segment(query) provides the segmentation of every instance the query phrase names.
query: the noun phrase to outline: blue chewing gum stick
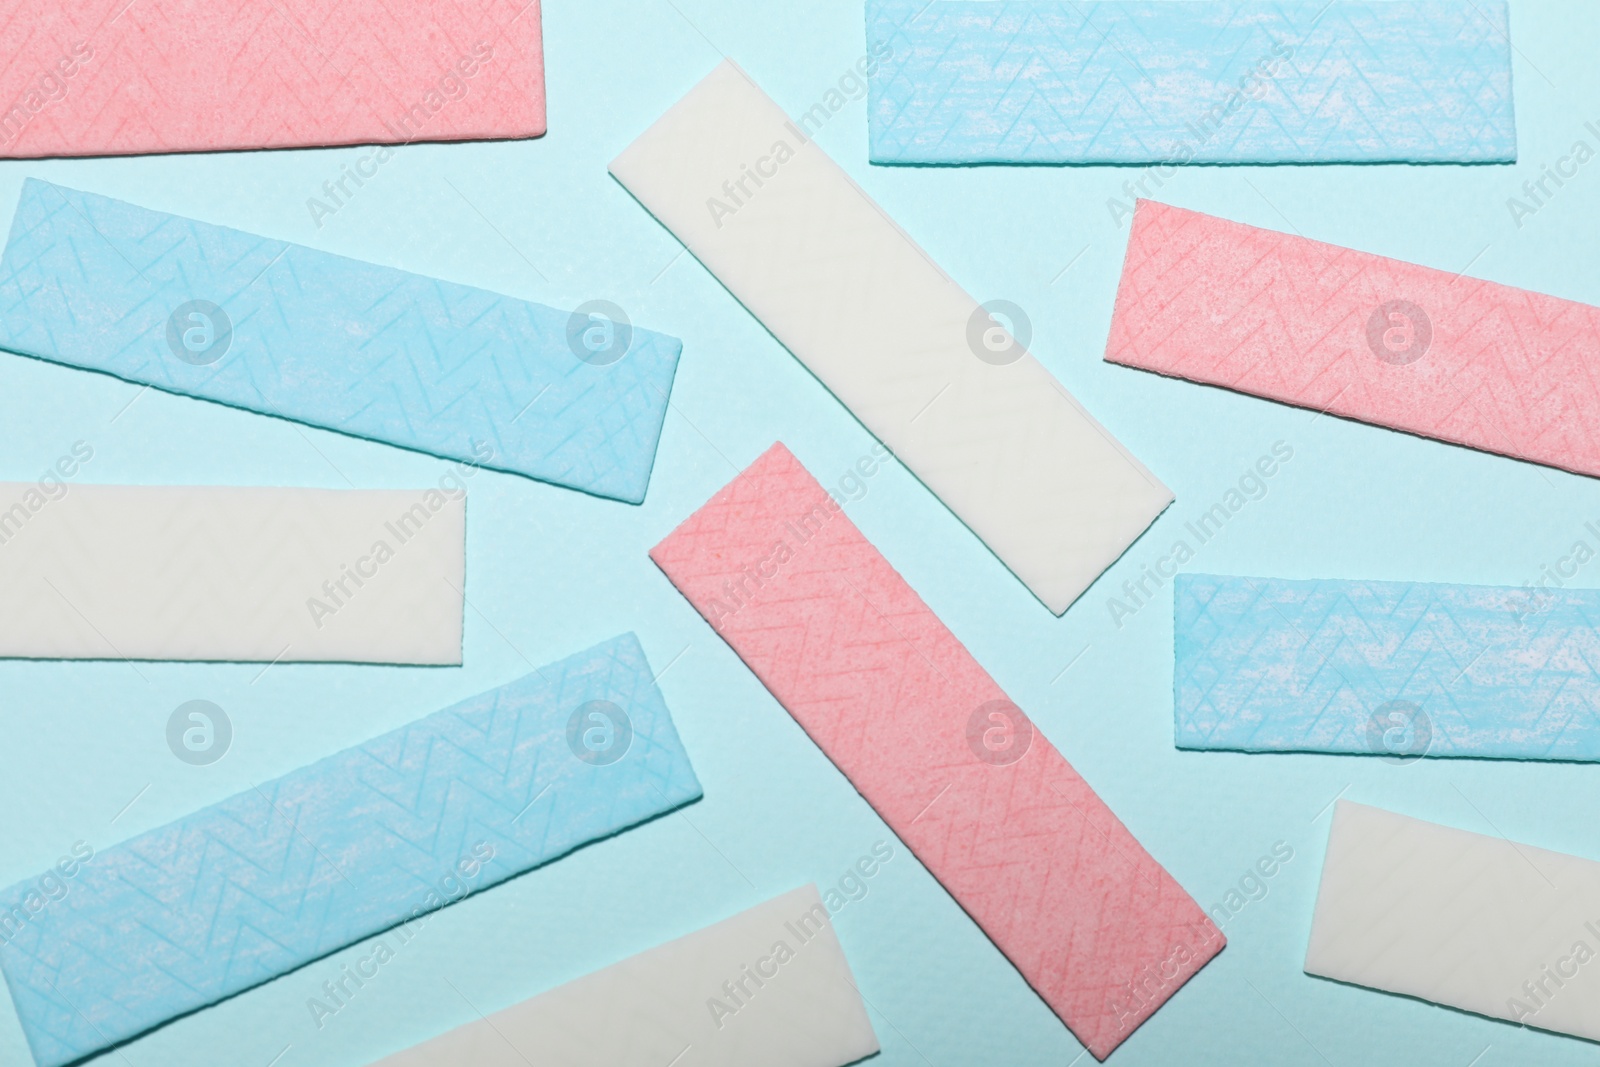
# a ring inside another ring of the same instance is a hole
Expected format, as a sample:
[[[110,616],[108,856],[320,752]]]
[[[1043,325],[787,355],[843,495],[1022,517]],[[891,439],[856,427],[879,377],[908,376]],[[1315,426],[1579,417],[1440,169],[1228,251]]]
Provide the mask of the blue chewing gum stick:
[[[867,0],[870,160],[875,163],[1154,163],[1513,162],[1516,157],[1508,15],[1504,0],[1288,0],[1284,2],[1171,0],[1102,3],[1006,0]]]
[[[635,503],[644,499],[682,342],[582,308],[570,312],[163,213],[30,179],[25,184],[0,267],[0,348],[164,389]]]
[[[63,864],[0,894],[0,965],[39,1067],[62,1067],[390,928],[402,942],[431,911],[700,797],[700,787],[637,639],[629,633],[130,840]]]
[[[1179,575],[1175,581],[1175,735],[1178,748],[1373,754],[1395,757],[1443,756],[1600,761],[1600,590],[1520,588],[1441,584]]]

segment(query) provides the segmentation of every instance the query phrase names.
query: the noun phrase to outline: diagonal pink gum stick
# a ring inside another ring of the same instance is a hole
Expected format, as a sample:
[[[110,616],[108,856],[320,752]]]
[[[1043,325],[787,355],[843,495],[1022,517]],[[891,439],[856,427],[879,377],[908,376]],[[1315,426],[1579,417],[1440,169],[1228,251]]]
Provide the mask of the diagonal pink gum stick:
[[[1106,360],[1585,474],[1600,475],[1600,308],[1204,215],[1151,201],[1138,202],[1106,352]]]
[[[1222,933],[1059,754],[783,445],[778,443],[651,551],[652,558],[1097,1059],[1103,1059],[1225,945]]]
[[[545,98],[539,0],[458,0],[440,5],[405,0],[0,0],[0,158],[107,155],[529,137],[545,133]],[[349,163],[358,174],[334,174],[343,191],[315,193],[338,203],[376,173],[386,154]]]

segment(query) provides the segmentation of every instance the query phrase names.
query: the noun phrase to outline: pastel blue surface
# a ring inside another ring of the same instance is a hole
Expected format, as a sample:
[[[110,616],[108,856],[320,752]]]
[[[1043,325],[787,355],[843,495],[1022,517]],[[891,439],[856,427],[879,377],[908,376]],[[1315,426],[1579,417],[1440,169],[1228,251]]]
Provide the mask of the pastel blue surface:
[[[1294,581],[1266,578],[1179,574],[1174,582],[1175,734],[1179,748],[1271,752],[1305,751],[1409,757],[1425,755],[1577,760],[1600,758],[1600,590],[1543,589],[1343,580]]]
[[[630,326],[625,354],[609,349],[624,328],[585,318],[572,328],[575,314],[32,180],[25,183],[0,268],[0,348],[115,375],[123,379],[536,478],[637,504],[644,497],[681,347],[679,340]],[[231,333],[208,318],[194,317],[193,301],[210,301],[231,319]]]
[[[40,1067],[60,1067],[260,983],[700,797],[701,790],[636,637],[630,633],[164,826],[96,853],[68,877],[65,869],[24,882],[0,895],[0,963],[24,1029]],[[584,710],[591,702],[608,702],[608,712]]]
[[[1516,160],[1508,15],[1504,0],[1155,0],[1147,2],[1052,0],[867,0],[867,43],[893,50],[869,80],[870,156],[874,163],[1490,162]]]
[[[1227,949],[1115,1052],[1107,1067],[1468,1067],[1593,1067],[1593,1044],[1306,976],[1302,970],[1333,796],[1600,859],[1594,764],[1180,751],[1173,746],[1171,585],[1149,580],[1187,539],[1185,571],[1519,586],[1559,567],[1568,588],[1600,587],[1600,554],[1575,569],[1572,546],[1600,516],[1600,482],[1101,362],[1128,235],[1129,186],[1190,209],[1599,305],[1600,155],[1576,167],[1573,146],[1600,124],[1600,6],[1585,0],[1511,0],[1520,162],[1512,166],[1187,167],[1164,175],[1132,167],[878,167],[868,164],[865,97],[845,98],[816,140],[951,277],[980,300],[1009,299],[1031,319],[1030,352],[1177,495],[1177,501],[1064,617],[1054,618],[901,466],[872,464],[873,437],[605,172],[606,163],[728,54],[793,117],[828,97],[863,55],[863,0],[781,4],[711,0],[591,0],[544,5],[551,127],[539,141],[404,146],[319,230],[306,202],[372,148],[0,163],[0,205],[13,204],[27,175],[565,309],[603,298],[686,343],[646,501],[636,508],[493,470],[471,476],[463,668],[0,662],[0,887],[34,876],[81,838],[100,850],[630,629],[640,636],[706,795],[701,801],[435,913],[422,933],[320,1025],[307,1002],[374,952],[370,939],[92,1059],[94,1067],[357,1067],[812,881],[857,896],[834,920],[884,1050],[868,1067],[1091,1067],[1092,1059],[945,892],[903,848],[869,880],[852,872],[887,830],[840,773],[674,589],[645,553],[777,438],[848,503],[848,515],[1178,881],[1208,910],[1232,900]],[[417,488],[450,470],[432,457],[30,359],[0,357],[0,478],[35,480],[80,438],[95,452],[74,481]],[[219,763],[191,767],[169,751],[164,729],[176,707],[211,699],[233,718],[233,743]],[[9,999],[0,995],[0,1065],[31,1062]],[[1232,517],[1203,543],[1186,530],[1227,500]],[[1294,455],[1263,482],[1252,473],[1280,439]],[[1263,879],[1257,865],[1281,839],[1294,857]]]

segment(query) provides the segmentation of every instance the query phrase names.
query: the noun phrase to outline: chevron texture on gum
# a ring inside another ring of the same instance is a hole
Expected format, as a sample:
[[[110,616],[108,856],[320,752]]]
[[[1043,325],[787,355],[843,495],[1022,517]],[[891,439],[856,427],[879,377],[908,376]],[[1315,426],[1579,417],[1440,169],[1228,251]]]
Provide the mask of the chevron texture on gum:
[[[1374,3],[1334,0],[1079,3],[1026,0],[868,0],[867,44],[893,50],[869,80],[870,159],[876,163],[1308,162],[1511,162],[1516,156],[1508,11],[1500,0],[1384,0]]]
[[[1180,748],[1580,760],[1600,760],[1600,591],[1342,580],[1303,580],[1182,574],[1175,581],[1175,731]]]
[[[1138,202],[1105,355],[1106,360],[1592,476],[1600,476],[1600,308],[1254,227],[1150,201]]]
[[[93,854],[55,899],[40,896],[37,878],[0,893],[0,963],[39,1067],[61,1067],[442,906],[452,880],[465,893],[485,888],[700,797],[700,787],[636,637],[626,634],[169,824]],[[609,701],[626,715],[632,735],[613,725],[612,739],[631,738],[622,756],[609,762],[579,758],[573,716],[591,701]],[[485,846],[494,853],[473,878],[459,868]]]
[[[460,0],[437,6],[400,0],[235,0],[227,4],[187,0],[0,0],[0,108],[0,157],[17,158],[179,152],[539,136],[546,130],[539,0]]]
[[[613,361],[578,358],[571,312],[155,211],[30,179],[26,181],[0,269],[0,347],[26,355],[110,374],[130,381],[636,503],[644,498],[682,344],[676,339],[633,326],[626,351]],[[216,361],[196,365],[177,356],[170,321],[196,299],[219,306],[231,322],[231,341]]]
[[[1014,704],[786,448],[777,443],[655,548],[650,556],[1095,1057],[1103,1059],[1224,946],[1222,933]]]

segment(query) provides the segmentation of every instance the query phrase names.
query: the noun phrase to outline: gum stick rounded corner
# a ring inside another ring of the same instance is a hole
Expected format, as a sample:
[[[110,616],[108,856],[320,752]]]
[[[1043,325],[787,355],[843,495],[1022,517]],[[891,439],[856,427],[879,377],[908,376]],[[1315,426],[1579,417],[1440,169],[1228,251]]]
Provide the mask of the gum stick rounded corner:
[[[792,120],[737,65],[725,60],[610,163],[610,171],[811,373],[999,558],[1053,613],[1062,614],[1172,502],[1172,493],[1076,401],[1026,349],[1029,330],[1018,327],[1016,311],[978,303],[945,274],[811,138],[819,121],[814,109]]]
[[[1376,755],[1393,760],[1445,757],[1600,761],[1600,639],[1593,621],[1600,617],[1600,590],[1326,579],[1312,580],[1186,574],[1174,583],[1174,700],[1176,745],[1186,749]]]
[[[1169,167],[1191,163],[1459,163],[1516,162],[1509,11],[1503,0],[1227,0],[1080,2],[1069,0],[867,0],[870,161],[882,164],[1037,164],[1146,163]]]
[[[0,82],[0,158],[45,158],[436,142],[539,137],[547,130],[540,0],[458,0],[446,8],[387,0],[342,0],[335,4],[288,5],[271,0],[237,0],[225,5],[179,0],[0,0],[0,49],[7,55]],[[314,198],[334,212],[394,154],[386,146],[351,159]]]
[[[38,1067],[65,1067],[377,934],[404,945],[442,907],[696,800],[702,791],[638,639],[629,632],[170,823],[113,845],[84,841],[70,868],[57,867],[0,892],[0,966]]]
[[[1224,948],[1225,938],[1214,922],[1139,842],[782,444],[777,443],[650,551],[653,560],[1092,1054],[1103,1060]]]
[[[1341,799],[1336,804],[1303,968],[1307,974],[1415,998],[1492,1018],[1592,1040],[1600,1040],[1600,897],[1600,862],[1488,835],[1461,830]]]
[[[372,1067],[528,1067],[713,1067],[844,1067],[880,1051],[866,1009],[817,888],[806,885],[712,925],[629,958],[375,1062]]]
[[[61,482],[0,484],[0,658],[359,663],[457,665],[462,663],[466,493],[416,490],[335,490],[257,487],[121,486]]]
[[[635,326],[615,304],[593,300],[569,311],[161,212],[30,178],[25,181],[0,268],[0,349],[457,461],[457,482],[484,468],[505,471],[636,505],[645,497],[682,345],[676,338]]]
[[[1594,477],[1600,477],[1600,381],[1590,372],[1600,345],[1600,308],[1593,306],[1239,223],[1144,199],[1135,211],[1104,360]]]

